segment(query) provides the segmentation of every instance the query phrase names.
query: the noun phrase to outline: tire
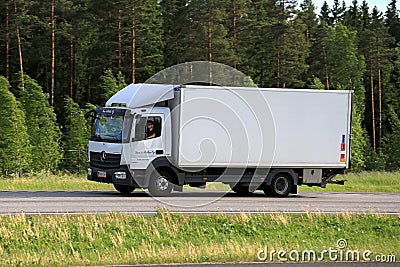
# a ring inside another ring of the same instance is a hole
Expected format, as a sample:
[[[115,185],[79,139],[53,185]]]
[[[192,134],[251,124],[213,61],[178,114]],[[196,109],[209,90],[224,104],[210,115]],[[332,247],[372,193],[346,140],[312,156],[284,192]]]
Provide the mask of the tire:
[[[134,186],[130,186],[124,185],[114,184],[114,188],[118,191],[123,194],[129,194],[135,190],[135,187]]]
[[[271,185],[266,186],[265,190],[264,188],[264,193],[269,196],[280,197],[287,197],[292,190],[293,184],[292,178],[287,174],[281,173],[274,176],[274,177],[271,182]]]
[[[248,195],[253,193],[254,192],[249,192],[249,186],[237,184],[235,185],[230,185],[232,191],[233,191],[238,194],[244,195]]]
[[[169,196],[174,186],[174,185],[171,181],[171,177],[169,173],[165,171],[159,171],[155,170],[151,175],[148,188],[150,195],[155,196]]]

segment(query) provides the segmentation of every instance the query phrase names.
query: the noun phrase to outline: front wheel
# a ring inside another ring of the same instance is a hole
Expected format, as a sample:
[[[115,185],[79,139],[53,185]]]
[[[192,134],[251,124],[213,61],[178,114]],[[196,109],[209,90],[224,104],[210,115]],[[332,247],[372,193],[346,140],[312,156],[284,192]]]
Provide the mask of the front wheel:
[[[123,194],[129,194],[135,190],[135,187],[134,186],[130,186],[124,185],[114,184],[114,188],[118,191]]]
[[[150,178],[149,185],[148,189],[150,194],[153,196],[169,196],[174,186],[171,182],[171,179],[168,172],[163,171],[159,171],[155,170],[152,174]]]
[[[286,174],[278,174],[271,180],[271,185],[267,186],[264,190],[264,194],[277,197],[284,197],[288,196],[292,189],[293,185],[293,184],[292,180],[290,176]]]

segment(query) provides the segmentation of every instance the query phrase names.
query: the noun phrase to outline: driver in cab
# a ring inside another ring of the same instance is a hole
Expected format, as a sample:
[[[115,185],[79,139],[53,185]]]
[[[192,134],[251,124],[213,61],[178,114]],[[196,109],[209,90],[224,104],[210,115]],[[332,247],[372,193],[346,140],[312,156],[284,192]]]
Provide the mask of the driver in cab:
[[[154,128],[154,122],[149,120],[150,121],[147,121],[146,139],[151,139],[156,137],[156,134]]]

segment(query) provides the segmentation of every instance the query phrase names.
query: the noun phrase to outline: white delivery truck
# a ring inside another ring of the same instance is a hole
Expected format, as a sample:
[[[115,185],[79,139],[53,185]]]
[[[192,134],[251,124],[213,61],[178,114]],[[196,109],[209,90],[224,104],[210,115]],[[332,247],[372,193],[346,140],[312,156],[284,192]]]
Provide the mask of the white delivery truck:
[[[93,127],[88,147],[89,164],[88,169],[88,179],[99,182],[112,183],[116,189],[122,193],[130,193],[136,188],[147,188],[153,196],[166,196],[173,190],[181,190],[183,185],[202,187],[208,182],[221,182],[230,185],[233,191],[240,193],[247,193],[257,190],[262,190],[268,195],[284,197],[291,193],[297,193],[297,185],[304,185],[325,187],[327,183],[345,183],[333,180],[334,175],[343,173],[350,163],[351,117],[353,91],[342,90],[332,91],[301,89],[202,86],[197,85],[131,84],[114,95],[107,101],[106,106],[92,111]]]

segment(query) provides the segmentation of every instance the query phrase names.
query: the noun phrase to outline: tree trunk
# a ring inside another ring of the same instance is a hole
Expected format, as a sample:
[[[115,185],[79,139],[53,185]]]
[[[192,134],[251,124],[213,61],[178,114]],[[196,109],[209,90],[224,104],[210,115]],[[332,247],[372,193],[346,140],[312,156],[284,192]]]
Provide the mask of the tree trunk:
[[[49,67],[46,63],[45,68],[45,83],[46,93],[50,95],[49,77],[49,71],[48,69]]]
[[[87,96],[87,103],[91,103],[91,100],[90,102],[91,98],[91,78],[92,78],[90,74],[89,77],[88,83]]]
[[[235,1],[233,1],[233,42],[234,58],[233,66],[236,70],[237,66],[237,26],[236,24],[237,22]]]
[[[378,47],[378,88],[379,114],[379,129],[378,131],[379,137],[378,141],[379,149],[381,148],[382,134],[382,86],[381,75],[380,56],[380,52]]]
[[[281,76],[280,78],[281,72],[280,74],[281,63],[281,59],[280,42],[280,38],[278,35],[277,40],[277,85],[278,89],[280,86],[280,82]]]
[[[209,84],[212,85],[213,76],[212,73],[212,41],[211,22],[211,1],[208,1],[208,30],[207,34],[208,38],[208,52],[209,70]]]
[[[132,66],[131,71],[132,81],[133,85],[135,83],[136,63],[136,44],[135,25],[135,6],[133,2],[131,9],[132,13],[132,24],[131,33],[132,41],[131,45],[132,53],[131,64]]]
[[[307,20],[305,24],[306,28],[306,41],[309,46],[311,46],[310,41],[310,33],[309,26],[310,28],[309,23],[309,21]]]
[[[280,51],[281,56],[280,77],[280,81],[282,88],[286,88],[286,82],[285,77],[286,79],[288,78],[284,76],[287,75],[287,72],[284,72],[285,70],[285,66],[286,62],[285,59],[287,55],[286,54],[285,48],[286,40],[286,35],[285,31],[282,35],[281,44],[281,53]],[[283,71],[282,70],[283,68]],[[283,73],[283,76],[282,74]]]
[[[327,61],[327,57],[325,44],[323,44],[323,55],[324,63],[325,79],[325,86],[326,90],[330,90],[329,81],[328,65]]]
[[[370,48],[370,80],[371,98],[371,103],[372,121],[372,140],[373,150],[376,151],[376,138],[375,119],[375,107],[374,90],[374,86],[373,69],[372,50],[371,46]]]
[[[9,38],[9,5],[7,0],[6,5],[6,6],[5,25],[5,47],[5,67],[6,77],[8,81],[9,79],[9,53],[10,49]]]
[[[54,7],[55,5],[54,0],[52,1],[51,12],[51,93],[50,98],[51,96],[50,103],[53,107],[54,103],[54,97],[55,77],[55,20]]]
[[[70,79],[69,83],[70,89],[70,98],[73,99],[73,79],[74,75],[73,70],[74,70],[73,61],[73,52],[74,46],[72,38],[71,37],[70,44],[70,60],[69,64],[70,70]]]
[[[22,51],[21,42],[19,25],[18,24],[18,20],[16,23],[16,28],[17,40],[19,57],[19,61],[21,77],[21,89],[23,90],[25,89],[24,80],[23,62]],[[16,16],[18,17],[17,12],[17,6],[15,1],[14,4],[14,11]]]
[[[122,65],[122,41],[121,24],[121,9],[119,9],[118,12],[118,69],[120,72]]]

